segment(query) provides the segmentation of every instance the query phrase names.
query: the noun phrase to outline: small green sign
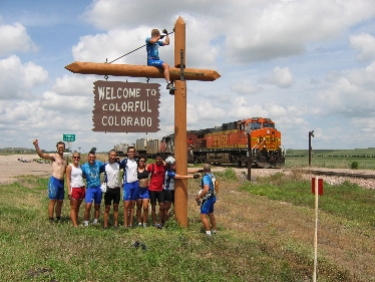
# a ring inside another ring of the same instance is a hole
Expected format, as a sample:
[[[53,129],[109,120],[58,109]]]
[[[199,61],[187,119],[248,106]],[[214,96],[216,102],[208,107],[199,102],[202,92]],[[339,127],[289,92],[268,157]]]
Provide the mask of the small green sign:
[[[75,134],[63,134],[63,141],[68,142],[74,142],[75,140]]]

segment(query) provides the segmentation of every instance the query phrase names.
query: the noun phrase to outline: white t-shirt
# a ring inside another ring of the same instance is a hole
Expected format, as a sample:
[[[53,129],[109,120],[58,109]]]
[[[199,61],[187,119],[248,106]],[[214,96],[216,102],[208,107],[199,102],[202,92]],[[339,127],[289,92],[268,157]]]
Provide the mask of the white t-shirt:
[[[107,163],[104,168],[107,185],[107,187],[111,189],[121,187],[121,183],[119,177],[120,167],[119,163],[115,162],[113,163]]]
[[[127,160],[126,169],[126,182],[128,183],[132,183],[136,181],[138,181],[137,163],[134,159],[129,159]]]

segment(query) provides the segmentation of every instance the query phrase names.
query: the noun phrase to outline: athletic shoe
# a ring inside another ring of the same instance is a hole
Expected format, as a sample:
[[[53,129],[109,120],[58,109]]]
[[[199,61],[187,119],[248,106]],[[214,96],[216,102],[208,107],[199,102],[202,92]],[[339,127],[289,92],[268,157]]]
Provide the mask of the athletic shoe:
[[[217,232],[217,230],[211,230],[212,235],[213,234],[216,234]]]
[[[143,223],[143,228],[147,228],[147,223]]]
[[[142,223],[140,221],[138,224],[138,227],[142,227]]]
[[[167,90],[176,90],[176,89],[173,85],[172,83],[168,83],[166,87]]]

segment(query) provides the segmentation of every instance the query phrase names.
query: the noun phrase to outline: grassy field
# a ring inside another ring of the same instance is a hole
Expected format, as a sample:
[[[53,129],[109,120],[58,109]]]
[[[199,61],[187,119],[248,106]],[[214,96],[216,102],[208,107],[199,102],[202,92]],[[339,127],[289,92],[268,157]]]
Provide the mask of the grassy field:
[[[90,226],[86,228],[73,228],[68,217],[68,201],[63,206],[63,220],[59,223],[49,223],[46,214],[48,200],[46,196],[47,179],[28,176],[20,178],[16,183],[0,186],[0,281],[213,281],[311,281],[313,270],[314,198],[311,194],[309,181],[304,181],[298,173],[287,175],[279,173],[250,183],[237,178],[232,168],[216,174],[222,186],[215,212],[218,223],[218,235],[207,237],[202,230],[197,207],[192,198],[197,189],[198,180],[190,180],[189,185],[189,228],[181,229],[172,218],[161,231],[155,228],[111,229],[105,230],[100,226]],[[365,190],[349,183],[338,186],[325,185],[325,194],[320,199],[318,281],[375,281],[375,250],[373,240],[375,236],[375,196],[373,190]],[[146,246],[146,250],[132,246],[137,240]]]
[[[375,169],[375,148],[369,148],[367,149],[337,150],[313,150],[311,160],[311,166],[315,167],[328,168],[351,168],[353,162],[358,162],[358,169]],[[305,167],[309,165],[309,159],[308,150],[296,150],[290,149],[286,151],[286,159],[285,166],[294,168],[295,167]]]

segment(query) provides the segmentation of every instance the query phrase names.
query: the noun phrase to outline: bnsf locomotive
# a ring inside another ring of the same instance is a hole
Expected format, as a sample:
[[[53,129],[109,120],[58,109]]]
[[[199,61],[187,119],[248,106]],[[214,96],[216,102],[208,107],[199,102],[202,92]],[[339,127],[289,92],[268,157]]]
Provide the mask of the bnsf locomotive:
[[[271,119],[267,118],[254,117],[247,119],[226,123],[217,127],[198,130],[187,131],[188,160],[192,163],[202,163],[206,162],[214,164],[229,164],[241,166],[247,166],[248,160],[248,132],[251,132],[251,147],[252,165],[260,167],[277,167],[285,164],[285,158],[284,153],[281,148],[281,132],[275,128],[275,124]],[[174,154],[174,134],[163,137],[161,141],[157,140],[153,140],[137,139],[135,146],[137,151],[141,154],[146,154],[151,158],[157,153],[161,153],[167,155]]]

